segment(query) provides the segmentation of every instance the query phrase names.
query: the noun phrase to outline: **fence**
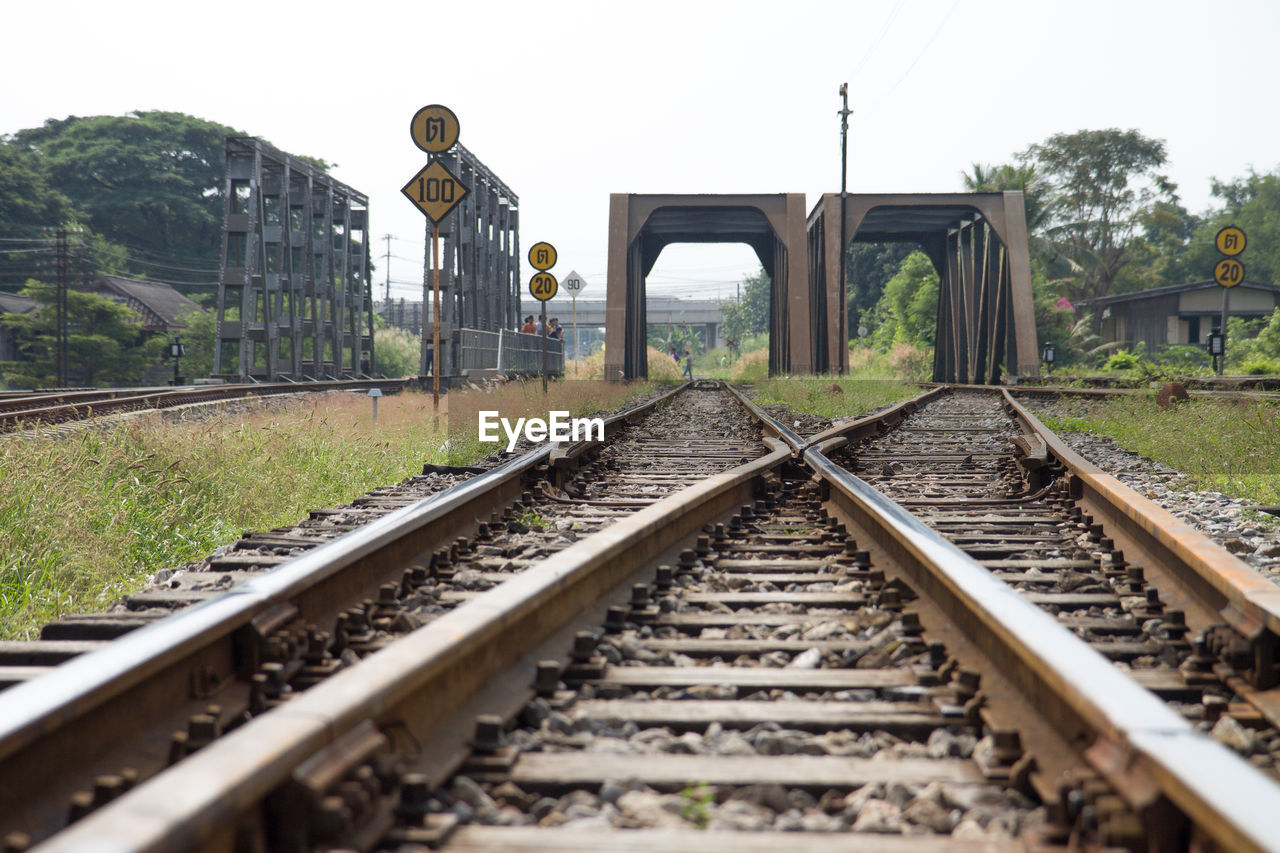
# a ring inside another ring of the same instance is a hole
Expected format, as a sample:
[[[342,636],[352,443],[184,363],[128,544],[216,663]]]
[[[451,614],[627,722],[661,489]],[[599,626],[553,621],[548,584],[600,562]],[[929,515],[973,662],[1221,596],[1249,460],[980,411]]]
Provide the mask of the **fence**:
[[[469,329],[460,329],[461,353],[460,367],[463,373],[485,370],[535,375],[541,372],[543,338],[537,335],[525,334],[504,329],[494,332]],[[563,375],[564,369],[563,341],[546,338],[546,362],[548,375]]]

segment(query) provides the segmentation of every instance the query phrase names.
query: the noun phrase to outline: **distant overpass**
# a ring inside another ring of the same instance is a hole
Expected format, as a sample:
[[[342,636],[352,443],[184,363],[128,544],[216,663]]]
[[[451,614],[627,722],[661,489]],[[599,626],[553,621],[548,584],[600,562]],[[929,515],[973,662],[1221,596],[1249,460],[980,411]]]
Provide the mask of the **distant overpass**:
[[[719,336],[719,328],[725,319],[721,311],[721,303],[716,300],[689,300],[673,298],[649,297],[646,301],[646,325],[704,326],[709,347],[713,348],[721,343]],[[578,299],[577,304],[577,321],[580,326],[595,326],[602,327],[606,325],[606,300]],[[547,305],[548,316],[557,316],[563,326],[568,327],[572,321],[572,302],[563,292]],[[522,304],[522,316],[539,313],[540,307],[536,302],[531,305],[526,299]]]

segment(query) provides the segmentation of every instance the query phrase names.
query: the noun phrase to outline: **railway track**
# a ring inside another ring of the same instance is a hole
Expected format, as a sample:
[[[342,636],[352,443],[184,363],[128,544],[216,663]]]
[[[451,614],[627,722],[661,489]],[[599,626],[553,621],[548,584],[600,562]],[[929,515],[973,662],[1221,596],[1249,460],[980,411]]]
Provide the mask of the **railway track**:
[[[1179,713],[1275,776],[1280,746],[1280,697],[1274,647],[1280,604],[1275,586],[1204,538],[1070,452],[1007,395],[958,391],[929,402],[890,432],[841,451],[836,457],[883,493],[905,507],[1127,672],[1138,682],[1168,701]]]
[[[307,392],[340,390],[357,391],[378,388],[386,392],[399,391],[407,382],[402,379],[388,380],[362,380],[210,386],[191,389],[113,389],[23,394],[0,397],[0,432],[84,420],[109,414],[164,409],[193,404],[235,399]]]
[[[1188,604],[1181,638],[1168,611],[1141,622],[1139,640],[1062,624],[1043,607],[1079,612],[1080,601],[1033,599],[1046,588],[1036,573],[1085,573],[1086,551],[1111,581],[1134,582],[1140,534],[1098,506],[1110,484],[1030,439],[1033,419],[1012,430],[1002,411],[979,413],[964,456],[952,446],[958,411],[929,426],[930,406],[955,401],[940,391],[804,441],[773,423],[735,427],[718,414],[737,405],[724,390],[687,391],[690,409],[668,426],[649,419],[630,433],[632,463],[590,446],[539,451],[514,462],[526,480],[494,491],[484,511],[423,512],[482,494],[501,468],[348,535],[372,568],[398,556],[399,583],[334,632],[355,659],[311,683],[323,655],[295,655],[296,669],[254,668],[245,713],[199,708],[178,761],[147,780],[119,770],[119,755],[101,755],[94,790],[74,794],[85,816],[46,841],[47,849],[378,849],[527,850],[878,849],[894,851],[1072,849],[1276,849],[1280,841],[1280,790],[1265,772],[1198,731],[1193,708],[1219,705],[1187,691],[1162,699],[1112,661],[1138,672],[1184,643],[1203,659],[1224,653],[1213,640],[1198,641],[1202,610]],[[290,577],[326,564],[328,545],[239,588],[260,595],[271,579],[280,596],[260,603],[256,634],[279,646],[318,610]],[[1266,658],[1256,655],[1260,684],[1249,686],[1238,643],[1207,669],[1239,690],[1209,714],[1254,726],[1239,704],[1264,692]],[[410,519],[432,517],[436,542],[488,515],[487,529],[451,548],[400,545],[374,557],[374,540]],[[535,516],[563,532],[605,513],[610,518],[542,552],[495,553],[497,529],[527,549]],[[1216,588],[1239,612],[1227,629],[1267,624],[1263,592],[1236,575]],[[843,467],[891,485],[922,484],[914,510],[958,534],[954,545]],[[1057,555],[1016,531],[1052,527],[1030,504],[1038,495],[1063,513]],[[390,628],[416,596],[440,603],[442,587],[456,602],[403,633]],[[961,535],[1018,549],[978,559],[1040,561],[1044,566],[979,565]],[[30,778],[43,768],[13,763],[13,727],[0,737],[0,779]],[[1236,568],[1192,546],[1190,573]],[[1110,526],[1125,544],[1128,564],[1105,547]],[[5,700],[59,680],[57,673],[0,695]],[[1155,607],[1146,591],[1118,597],[1120,605]],[[1008,454],[1010,433],[1026,445],[1021,463]],[[212,613],[229,595],[193,607],[188,614]],[[12,848],[48,836],[11,837]]]
[[[198,570],[169,579],[162,587],[126,597],[112,612],[74,615],[45,626],[37,642],[0,644],[0,682],[21,686],[3,695],[5,730],[0,778],[15,778],[49,763],[49,750],[64,757],[39,791],[4,810],[5,829],[41,836],[133,783],[184,757],[210,738],[462,604],[523,569],[688,484],[761,453],[760,429],[729,393],[715,386],[671,393],[607,420],[605,444],[545,445],[488,472],[431,470],[394,488],[377,490],[349,507],[312,513],[312,518],[294,527],[248,535]],[[137,711],[148,695],[183,697]],[[424,500],[443,481],[466,487]],[[76,761],[66,761],[65,745],[74,741]],[[700,438],[706,427],[715,427],[715,438]],[[57,669],[55,679],[35,678]],[[186,619],[167,618],[186,609]]]

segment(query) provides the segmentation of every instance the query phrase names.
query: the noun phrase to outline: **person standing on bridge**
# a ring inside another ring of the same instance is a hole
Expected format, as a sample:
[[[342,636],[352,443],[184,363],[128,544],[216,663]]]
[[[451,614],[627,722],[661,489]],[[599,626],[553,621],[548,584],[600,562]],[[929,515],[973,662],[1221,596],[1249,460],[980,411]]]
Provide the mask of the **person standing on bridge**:
[[[692,368],[693,370],[693,357],[690,350],[687,348],[684,352],[684,359],[685,363],[683,373],[691,382],[693,378]]]
[[[518,330],[522,333],[527,334],[535,334],[536,326],[534,320],[534,315],[528,315],[525,319],[523,326]]]
[[[558,318],[552,317],[549,321],[549,327],[548,338],[556,340],[562,340],[563,336],[563,328],[559,323]]]

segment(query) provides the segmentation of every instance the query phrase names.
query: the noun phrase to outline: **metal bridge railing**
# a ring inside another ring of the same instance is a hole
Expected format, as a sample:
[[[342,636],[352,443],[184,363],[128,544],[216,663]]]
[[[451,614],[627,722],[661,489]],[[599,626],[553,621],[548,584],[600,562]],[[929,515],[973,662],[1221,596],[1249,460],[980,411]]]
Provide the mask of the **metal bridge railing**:
[[[542,338],[537,335],[525,334],[504,329],[496,332],[467,329],[460,329],[460,367],[463,372],[489,370],[537,375],[542,365]],[[547,358],[546,362],[548,375],[563,375],[564,369],[563,341],[547,338],[546,345]]]

